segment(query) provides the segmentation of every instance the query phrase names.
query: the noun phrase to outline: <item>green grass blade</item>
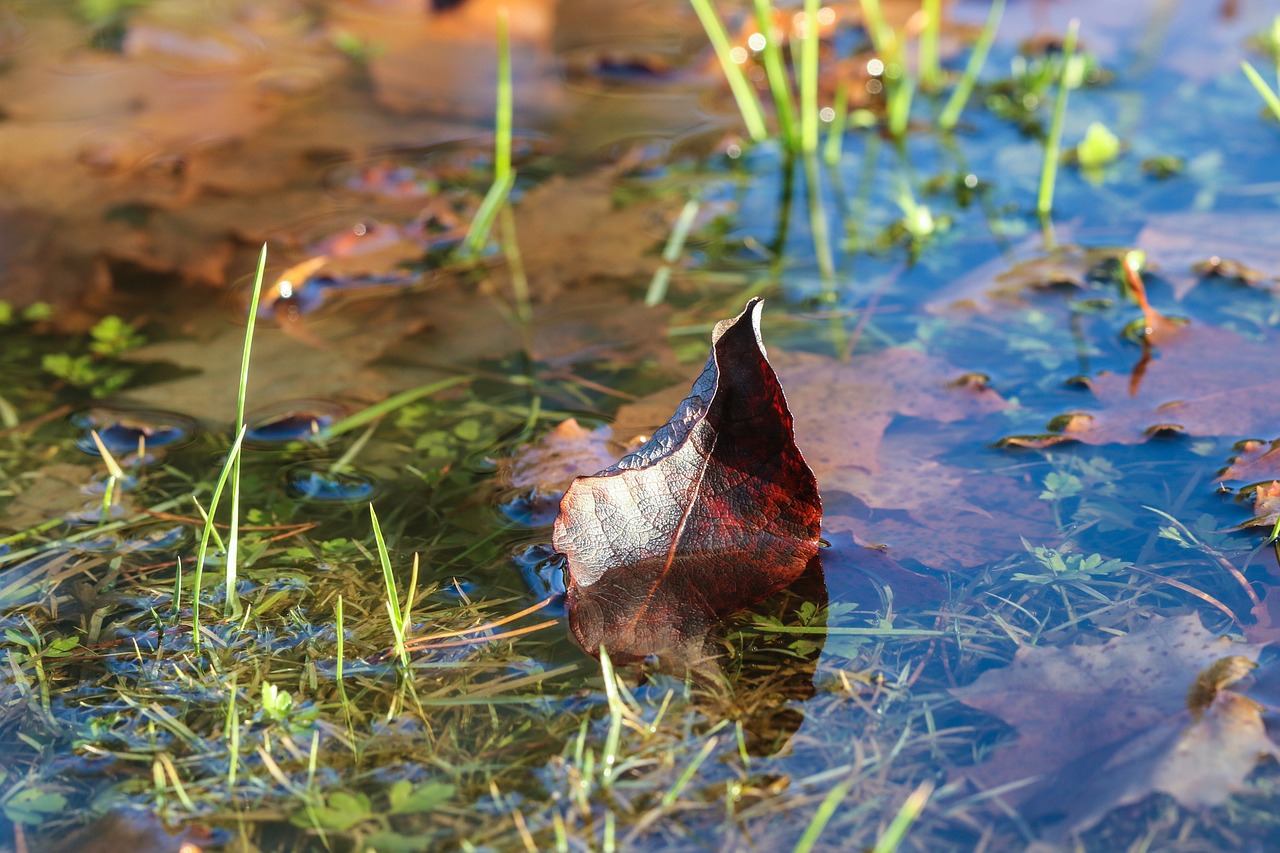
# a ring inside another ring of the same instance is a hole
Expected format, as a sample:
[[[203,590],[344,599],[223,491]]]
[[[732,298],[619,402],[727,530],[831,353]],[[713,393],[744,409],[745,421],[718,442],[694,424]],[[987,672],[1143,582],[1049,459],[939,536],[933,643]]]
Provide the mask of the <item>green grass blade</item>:
[[[672,265],[678,261],[701,205],[697,199],[688,199],[677,218],[662,254],[662,265],[655,271],[645,298],[645,306],[654,307],[662,303],[665,299]]]
[[[1243,71],[1265,102],[1276,118],[1280,121],[1280,96],[1271,88],[1252,64],[1247,61],[1242,61],[1241,66]]]
[[[793,149],[798,143],[796,113],[789,77],[781,50],[781,33],[776,32],[772,22],[773,12],[768,0],[753,0],[758,29],[765,40],[761,55],[774,104],[780,133],[787,149]]]
[[[819,47],[818,0],[805,0],[804,9],[805,24],[801,41],[800,74],[801,148],[806,155],[817,151],[819,118],[818,111],[818,61]]]
[[[403,666],[408,667],[410,662],[408,652],[405,645],[405,629],[404,616],[400,607],[396,582],[386,545],[374,507],[370,503],[369,510],[378,554],[383,574],[387,597],[386,605],[389,613],[394,640],[396,653]]]
[[[676,802],[693,777],[718,744],[718,737],[712,736],[704,743],[698,753],[673,784],[669,790],[663,795],[661,802],[663,807],[670,807]]]
[[[505,179],[495,180],[482,201],[464,239],[464,248],[466,252],[475,255],[483,249],[488,240],[491,229],[501,207],[505,204],[514,183],[514,175],[508,174]]]
[[[602,758],[604,765],[601,776],[604,787],[609,787],[618,771],[618,757],[623,725],[624,709],[618,686],[616,674],[606,650],[601,646],[600,651],[600,661],[610,721]]]
[[[740,66],[734,62],[730,54],[732,49],[727,32],[711,4],[710,0],[689,0],[708,36],[737,105],[749,135],[753,141],[759,142],[769,137],[762,109],[753,86],[747,79]]]
[[[1071,87],[1071,71],[1080,25],[1079,19],[1072,19],[1063,45],[1062,60],[1062,72],[1043,158],[1037,205],[1037,211],[1042,216],[1048,216],[1052,209],[1053,198],[1060,155],[1062,128],[1065,116],[1068,94]]]
[[[494,181],[481,203],[464,239],[463,246],[465,252],[472,255],[478,254],[485,246],[497,215],[507,200],[514,183],[515,176],[511,162],[513,123],[513,98],[508,27],[508,13],[505,7],[499,10],[497,31],[498,63],[497,98],[495,113]]]
[[[406,390],[336,422],[325,431],[325,436],[336,436],[364,426],[418,400],[471,381],[471,376],[460,375]]]
[[[887,109],[887,124],[890,135],[899,140],[905,135],[909,122],[911,106],[915,90],[915,82],[911,75],[905,73],[896,81],[888,98]]]
[[[845,81],[841,80],[838,84],[835,95],[834,114],[831,126],[825,144],[823,158],[826,164],[833,167],[839,164],[843,149],[843,141],[848,122],[848,113],[849,97]]]
[[[237,453],[234,458],[231,480],[231,512],[225,573],[225,591],[224,614],[229,617],[240,612],[240,601],[236,593],[240,498],[240,486],[241,454]],[[240,431],[245,424],[245,409],[248,375],[251,358],[252,345],[265,270],[267,247],[264,242],[260,254],[248,313],[237,397],[236,429]],[[210,513],[215,512],[211,506]]]
[[[942,75],[939,59],[939,42],[941,11],[941,0],[923,0],[922,11],[925,16],[925,22],[919,38],[918,47],[918,74],[922,87],[931,90],[936,89],[940,83]]]
[[[977,78],[984,66],[1003,14],[1005,0],[994,0],[983,28],[972,50],[964,71],[960,79],[957,83],[938,120],[939,127],[948,132],[954,128],[976,84]]]
[[[497,55],[498,71],[495,125],[495,183],[505,181],[512,173],[513,97],[513,89],[509,35],[509,13],[506,7],[499,7],[497,14]]]
[[[873,849],[871,853],[895,853],[905,838],[910,828],[919,817],[933,792],[934,784],[930,781],[925,781],[909,795]]]
[[[192,608],[192,631],[194,648],[198,653],[200,646],[200,592],[202,584],[204,566],[210,538],[214,534],[214,518],[224,490],[232,471],[238,460],[242,443],[247,427],[242,425],[225,462],[210,499],[210,506],[205,514],[205,522],[197,554],[193,582]]]
[[[793,849],[793,853],[809,853],[812,849],[838,807],[848,794],[854,782],[854,778],[849,778],[833,786],[821,802],[807,825],[805,830]]]

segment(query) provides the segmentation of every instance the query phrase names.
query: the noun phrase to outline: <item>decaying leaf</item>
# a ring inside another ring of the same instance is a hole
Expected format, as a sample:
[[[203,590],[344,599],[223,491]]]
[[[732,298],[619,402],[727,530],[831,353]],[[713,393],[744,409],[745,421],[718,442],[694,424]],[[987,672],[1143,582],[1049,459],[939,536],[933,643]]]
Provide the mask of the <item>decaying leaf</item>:
[[[974,683],[952,691],[964,704],[994,714],[1017,729],[1019,738],[967,772],[984,789],[1011,786],[1002,796],[1050,838],[1085,831],[1114,808],[1139,801],[1160,791],[1193,808],[1220,804],[1238,788],[1263,754],[1280,755],[1264,729],[1260,706],[1228,688],[1252,668],[1262,646],[1232,642],[1207,632],[1196,615],[1154,620],[1139,629],[1101,645],[1060,648],[1023,647],[1009,666],[984,673]]]
[[[941,291],[928,308],[937,313],[959,310],[989,310],[999,305],[1022,305],[1031,293],[1064,288],[1083,291],[1088,285],[1091,272],[1105,264],[1120,259],[1123,249],[1065,245],[1046,251],[1041,239],[1028,240],[1011,250],[1012,257],[1003,255],[964,275]]]
[[[719,323],[712,334],[713,348],[705,368],[670,421],[633,454],[593,476],[577,478],[566,493],[554,529],[554,546],[567,557],[569,622],[576,639],[591,653],[603,645],[615,656],[640,657],[696,640],[715,619],[758,601],[794,581],[818,552],[821,505],[816,482],[794,442],[791,415],[775,374],[764,353],[759,328],[761,301],[755,298],[736,319]]]
[[[196,826],[170,830],[154,814],[140,811],[113,811],[95,821],[83,830],[74,834],[55,846],[44,848],[53,853],[111,853],[124,850],[134,853],[198,853],[213,844],[212,834],[202,827]]]
[[[516,456],[502,461],[499,476],[510,485],[522,489],[533,489],[543,493],[563,492],[573,480],[584,472],[602,470],[613,464],[615,457],[607,449],[607,442],[611,432],[607,426],[600,426],[588,431],[572,418],[563,422]]]

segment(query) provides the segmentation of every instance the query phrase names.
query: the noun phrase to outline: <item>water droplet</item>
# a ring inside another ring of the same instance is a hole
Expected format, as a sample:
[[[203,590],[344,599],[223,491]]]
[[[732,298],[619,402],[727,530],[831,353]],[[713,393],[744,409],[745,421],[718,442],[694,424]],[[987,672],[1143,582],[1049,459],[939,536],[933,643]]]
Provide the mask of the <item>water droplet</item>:
[[[332,471],[323,464],[306,463],[289,468],[285,474],[287,488],[292,496],[324,503],[343,503],[366,502],[374,496],[378,489],[374,480],[351,469]]]
[[[152,461],[153,457],[148,454],[143,459],[130,461],[130,454],[136,454],[141,446],[146,450],[171,449],[191,441],[199,428],[194,419],[179,413],[159,410],[104,407],[94,407],[71,415],[71,422],[82,430],[75,443],[80,450],[92,456],[101,456],[89,432],[96,430],[104,445],[121,464],[138,464]]]
[[[82,509],[67,514],[64,519],[69,523],[75,525],[93,525],[121,518],[127,514],[126,508],[119,504],[113,504],[104,508],[101,501],[97,500],[85,504]],[[83,544],[77,546],[83,548]]]
[[[190,529],[184,525],[157,524],[144,527],[132,532],[120,542],[119,550],[123,552],[156,552],[170,550],[185,541],[190,536]]]

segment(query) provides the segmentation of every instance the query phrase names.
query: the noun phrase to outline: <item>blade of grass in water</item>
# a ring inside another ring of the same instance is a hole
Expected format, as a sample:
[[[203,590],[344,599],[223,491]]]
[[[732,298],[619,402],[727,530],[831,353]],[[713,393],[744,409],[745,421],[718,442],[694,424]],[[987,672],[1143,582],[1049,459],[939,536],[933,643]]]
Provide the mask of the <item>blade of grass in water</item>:
[[[781,51],[781,35],[773,25],[773,11],[768,0],[753,0],[757,25],[764,42],[760,51],[774,104],[780,132],[786,148],[793,149],[798,143],[795,107],[788,75]]]
[[[224,490],[233,468],[238,461],[242,443],[247,427],[242,425],[235,441],[232,446],[210,499],[210,506],[205,515],[205,522],[197,554],[193,580],[192,611],[192,624],[193,646],[198,653],[200,646],[200,593],[203,577],[203,571],[210,538],[214,533],[214,518]]]
[[[854,782],[854,778],[849,778],[833,786],[819,805],[798,842],[793,849],[793,853],[810,853],[818,839],[838,807],[848,794]]]
[[[1043,217],[1047,217],[1052,209],[1053,198],[1060,155],[1062,128],[1065,116],[1068,93],[1073,84],[1072,75],[1073,60],[1079,31],[1080,19],[1073,19],[1070,23],[1063,45],[1062,58],[1062,71],[1043,158],[1037,205],[1037,211]]]
[[[941,0],[923,0],[922,9],[925,19],[918,43],[918,74],[921,86],[926,89],[933,90],[939,86],[941,79],[938,48],[940,28],[941,8]]]
[[[712,45],[751,139],[757,142],[767,139],[768,133],[762,109],[753,87],[731,55],[733,49],[726,31],[709,0],[691,0],[692,5]]]
[[[933,792],[934,784],[926,780],[909,795],[873,849],[871,853],[895,853],[905,838],[910,828],[919,817]]]
[[[239,523],[241,454],[236,453],[232,459],[230,525],[225,570],[225,591],[224,614],[229,617],[240,611],[240,601],[236,592]],[[253,339],[265,270],[267,247],[264,243],[260,253],[248,314],[237,398],[236,428],[243,434],[248,377]],[[210,506],[210,520],[216,508]]]
[[[973,48],[961,78],[957,83],[938,120],[939,127],[945,131],[953,130],[971,94],[987,58],[1003,13],[1005,0],[994,0],[983,28]]]
[[[498,71],[495,127],[494,180],[476,213],[464,241],[464,250],[472,255],[477,254],[484,248],[497,215],[507,200],[515,178],[511,163],[513,123],[513,96],[510,57],[508,10],[504,7],[499,9],[497,26]]]
[[[406,390],[340,420],[331,425],[325,432],[325,436],[336,436],[364,426],[371,422],[420,399],[471,381],[472,377],[465,375],[459,375]]]
[[[404,667],[408,667],[410,662],[409,655],[405,645],[405,621],[399,602],[396,582],[385,542],[374,507],[370,503],[369,510],[378,554],[383,574],[387,598],[386,604],[389,614],[394,640],[395,653]]]
[[[887,125],[890,135],[897,139],[901,139],[905,135],[909,122],[911,106],[913,100],[915,88],[915,82],[913,77],[904,71],[894,85],[887,100]]]
[[[645,298],[645,305],[649,307],[657,306],[665,300],[672,267],[679,259],[700,207],[699,200],[691,198],[685,204],[677,218],[662,254],[662,265],[655,271]]]
[[[807,155],[817,151],[819,118],[818,111],[818,61],[819,45],[818,0],[805,0],[804,9],[804,26],[801,42],[800,80],[801,144],[802,151]]]
[[[830,130],[826,140],[823,159],[830,166],[837,166],[842,155],[844,134],[848,123],[848,107],[849,99],[845,81],[841,80],[838,84],[835,95],[834,114]]]
[[[1243,71],[1265,102],[1276,118],[1280,121],[1280,96],[1271,88],[1252,64],[1247,61],[1242,61],[1241,66]]]

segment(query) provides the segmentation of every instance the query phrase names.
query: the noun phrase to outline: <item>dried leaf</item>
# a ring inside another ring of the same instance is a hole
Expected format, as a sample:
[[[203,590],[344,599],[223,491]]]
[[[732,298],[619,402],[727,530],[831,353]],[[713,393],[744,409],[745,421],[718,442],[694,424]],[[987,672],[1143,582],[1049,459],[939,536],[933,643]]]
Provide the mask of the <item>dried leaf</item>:
[[[1113,808],[1140,801],[1153,792],[1165,792],[1189,807],[1218,805],[1237,789],[1263,754],[1280,755],[1280,750],[1266,737],[1258,704],[1226,689],[1252,667],[1262,645],[1234,643],[1207,632],[1196,615],[1155,620],[1125,636],[1098,645],[1061,648],[1022,647],[1009,666],[983,673],[974,683],[951,691],[965,704],[998,716],[1018,730],[1018,739],[967,772],[983,789],[1016,786],[1002,795],[1052,838],[1086,830]]]
[[[575,419],[567,419],[537,441],[500,465],[499,476],[509,485],[522,489],[533,489],[543,493],[563,492],[573,480],[585,471],[603,470],[614,463],[616,457],[606,449],[611,430],[605,425],[591,430],[584,429]]]
[[[586,650],[594,652],[603,644],[612,654],[636,657],[695,640],[716,618],[755,603],[797,579],[817,552],[821,510],[816,481],[796,446],[789,411],[776,376],[764,354],[759,332],[760,300],[756,299],[736,319],[718,324],[712,336],[713,350],[704,370],[670,421],[636,452],[594,476],[577,478],[567,491],[554,530],[554,545],[568,560],[568,605],[571,630]]]

